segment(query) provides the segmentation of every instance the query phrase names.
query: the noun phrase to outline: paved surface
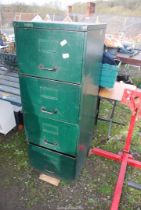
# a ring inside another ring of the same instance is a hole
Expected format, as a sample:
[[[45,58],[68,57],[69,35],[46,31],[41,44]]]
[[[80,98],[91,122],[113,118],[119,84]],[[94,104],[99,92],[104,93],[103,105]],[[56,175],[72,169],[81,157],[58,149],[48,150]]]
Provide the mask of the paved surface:
[[[19,107],[21,107],[21,99],[20,94],[19,79],[17,71],[13,71],[9,70],[6,68],[2,66],[0,66],[0,99],[8,101],[13,105]]]

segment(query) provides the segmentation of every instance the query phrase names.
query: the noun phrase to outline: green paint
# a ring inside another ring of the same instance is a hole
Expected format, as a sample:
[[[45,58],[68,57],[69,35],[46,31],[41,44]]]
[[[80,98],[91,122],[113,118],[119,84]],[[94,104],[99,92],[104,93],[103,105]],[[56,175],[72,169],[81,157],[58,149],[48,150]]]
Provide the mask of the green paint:
[[[83,24],[76,23],[68,24],[44,23],[14,22],[16,42],[16,49],[18,61],[20,69],[20,84],[24,117],[26,135],[29,141],[29,154],[31,165],[45,173],[49,173],[65,179],[73,179],[79,174],[84,164],[93,136],[95,120],[97,112],[97,98],[99,86],[99,81],[101,70],[101,61],[103,52],[103,48],[105,25]]]

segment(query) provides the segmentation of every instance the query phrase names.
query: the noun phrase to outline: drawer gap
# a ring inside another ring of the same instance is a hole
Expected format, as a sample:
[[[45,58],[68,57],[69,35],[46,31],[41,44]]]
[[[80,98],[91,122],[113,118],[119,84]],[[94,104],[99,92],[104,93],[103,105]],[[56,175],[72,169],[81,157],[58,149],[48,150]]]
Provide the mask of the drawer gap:
[[[55,152],[59,154],[64,155],[67,157],[74,158],[76,158],[76,156],[71,155],[57,151],[49,148],[43,147],[43,146],[32,143],[32,145],[37,146],[41,148],[46,149],[50,151]]]
[[[33,76],[29,74],[27,74],[19,73],[19,75],[28,77],[32,78],[41,79],[52,81],[54,81],[64,84],[74,85],[82,87],[81,86],[81,84],[79,83],[71,82],[67,82],[59,80],[52,79],[48,78],[45,78],[37,76]]]

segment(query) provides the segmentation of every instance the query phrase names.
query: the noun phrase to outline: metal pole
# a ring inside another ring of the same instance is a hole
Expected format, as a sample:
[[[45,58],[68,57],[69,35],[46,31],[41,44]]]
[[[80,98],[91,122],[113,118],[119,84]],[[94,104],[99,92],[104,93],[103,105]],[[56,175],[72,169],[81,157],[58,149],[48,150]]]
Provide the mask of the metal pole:
[[[129,153],[132,139],[133,131],[134,131],[135,123],[136,119],[137,111],[133,114],[135,115],[132,115],[130,122],[128,133],[128,135],[127,135],[125,144],[124,149],[123,151],[127,153]]]
[[[123,186],[126,173],[127,164],[128,160],[128,154],[124,153],[123,156],[123,157],[120,170],[118,179],[114,193],[114,194],[111,207],[110,210],[118,210],[118,208],[122,192],[122,190]]]

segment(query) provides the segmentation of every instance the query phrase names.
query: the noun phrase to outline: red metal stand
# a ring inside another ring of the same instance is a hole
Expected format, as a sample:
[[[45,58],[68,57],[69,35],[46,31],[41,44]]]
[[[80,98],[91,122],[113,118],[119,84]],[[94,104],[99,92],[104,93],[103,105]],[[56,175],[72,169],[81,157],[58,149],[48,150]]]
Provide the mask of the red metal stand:
[[[131,142],[134,128],[136,120],[140,119],[141,117],[141,92],[129,90],[126,89],[124,92],[121,102],[123,104],[127,105],[131,110],[132,114],[129,127],[128,132],[126,139],[124,148],[122,152],[118,154],[115,154],[111,152],[105,151],[101,149],[97,148],[94,148],[89,151],[89,155],[95,155],[102,156],[106,158],[111,159],[118,162],[121,162],[121,165],[119,174],[115,189],[113,198],[110,210],[118,210],[118,208],[122,192],[122,190],[126,173],[126,169],[128,165],[141,169],[141,162],[133,159],[132,155],[129,154],[130,150]]]

